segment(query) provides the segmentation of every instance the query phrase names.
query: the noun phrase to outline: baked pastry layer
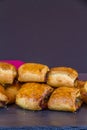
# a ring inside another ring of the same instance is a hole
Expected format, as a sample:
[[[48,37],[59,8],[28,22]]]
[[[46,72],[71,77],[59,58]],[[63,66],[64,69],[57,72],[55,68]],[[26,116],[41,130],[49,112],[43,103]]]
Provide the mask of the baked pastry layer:
[[[8,97],[8,104],[12,104],[15,103],[16,97],[16,96],[18,92],[21,87],[21,84],[19,82],[15,82],[11,85],[9,85],[5,88],[6,94]]]
[[[17,70],[16,70],[15,66],[14,66],[11,64],[3,62],[0,62],[0,83],[3,84],[12,84],[13,83],[15,78],[16,78],[17,74]]]
[[[47,79],[47,84],[48,84],[54,87],[59,87],[64,85],[65,86],[69,86],[67,87],[72,86],[76,85],[75,84],[75,81],[78,77],[78,73],[75,69],[67,67],[54,67],[56,68],[51,68],[48,74]]]
[[[69,111],[73,112],[77,110],[81,105],[82,103],[81,99],[80,90],[76,88],[70,87],[72,88],[67,87],[63,86],[65,87],[60,87],[56,89],[55,89],[50,98],[48,102],[48,108],[52,110],[65,111]]]
[[[83,87],[82,85],[80,89],[81,95],[83,102],[87,104],[87,81],[85,81],[83,85]]]
[[[0,86],[0,107],[5,107],[3,106],[7,105],[8,101],[8,98],[5,91],[4,87],[1,85]]]
[[[45,82],[46,76],[46,74],[49,70],[48,66],[42,64],[34,63],[26,63],[22,65],[21,65],[18,70],[18,80],[21,82]]]
[[[23,85],[22,86],[18,92],[18,94],[16,96],[16,104],[22,108],[30,110],[41,110],[47,108],[47,102],[49,97],[53,90],[53,88],[52,88],[48,85],[47,84],[33,83],[26,83]]]

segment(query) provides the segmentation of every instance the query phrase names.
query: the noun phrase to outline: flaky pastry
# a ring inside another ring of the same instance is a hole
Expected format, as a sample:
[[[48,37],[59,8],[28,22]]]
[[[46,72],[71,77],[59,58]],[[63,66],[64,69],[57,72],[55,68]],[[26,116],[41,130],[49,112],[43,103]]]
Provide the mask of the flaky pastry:
[[[46,74],[47,73],[49,69],[48,66],[42,64],[34,63],[26,63],[22,65],[21,65],[18,70],[18,80],[21,82],[45,82]]]
[[[8,98],[5,91],[4,87],[1,85],[0,86],[0,107],[2,107],[6,106],[8,102]]]
[[[0,84],[12,84],[13,83],[15,78],[16,78],[17,74],[17,70],[16,70],[15,66],[14,66],[11,64],[4,62],[0,62]]]
[[[21,87],[21,84],[18,82],[13,83],[12,85],[8,85],[5,90],[6,92],[7,97],[8,95],[8,104],[12,104],[15,103],[16,97],[16,96],[18,92]]]
[[[73,87],[75,84],[75,82],[78,77],[78,73],[75,69],[67,67],[54,67],[56,68],[51,68],[48,74],[47,79],[47,84],[52,86],[55,87],[59,87],[64,85],[65,86],[70,87],[68,86]]]
[[[84,84],[80,89],[80,91],[83,102],[87,104],[87,82],[86,80]]]
[[[16,96],[16,104],[22,108],[30,110],[41,110],[47,108],[47,102],[49,97],[53,90],[53,88],[52,88],[48,85],[47,84],[33,83],[26,83],[23,85],[22,86],[18,92]]]
[[[54,90],[54,91],[50,97],[49,101],[48,102],[48,108],[52,110],[65,111],[69,111],[74,112],[81,106],[82,102],[80,92],[80,90],[76,88],[71,87],[71,88],[63,86],[64,87],[60,87]]]

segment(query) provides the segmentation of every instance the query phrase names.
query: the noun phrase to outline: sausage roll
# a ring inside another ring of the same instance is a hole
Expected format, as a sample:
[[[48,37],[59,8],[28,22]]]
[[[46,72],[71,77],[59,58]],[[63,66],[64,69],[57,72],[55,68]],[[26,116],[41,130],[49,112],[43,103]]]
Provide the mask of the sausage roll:
[[[8,98],[5,91],[4,87],[1,85],[0,86],[0,107],[5,107],[3,106],[7,105],[8,101]]]
[[[70,87],[72,88],[67,87],[63,86],[65,87],[60,87],[54,90],[54,91],[50,97],[50,98],[48,102],[48,108],[52,110],[65,111],[69,111],[74,112],[81,106],[82,102],[80,92],[80,90],[76,88]]]
[[[81,80],[76,80],[75,84],[75,88],[76,87],[80,89],[83,88],[83,87],[85,83],[85,81]]]
[[[86,80],[83,86],[83,87],[80,88],[81,95],[83,102],[87,104],[87,82]]]
[[[18,70],[18,80],[21,82],[45,82],[46,74],[47,73],[49,69],[48,66],[42,64],[34,63],[26,63],[22,65],[21,65]]]
[[[64,85],[68,87],[70,86],[74,86],[74,84],[78,76],[78,72],[72,68],[66,67],[54,67],[56,68],[51,68],[51,69],[48,74],[47,79],[47,84],[52,86],[55,87],[59,87]]]
[[[15,78],[16,78],[17,74],[17,71],[14,65],[4,62],[0,62],[0,84],[12,84],[13,83]]]
[[[16,104],[22,108],[30,110],[39,110],[46,109],[47,107],[47,102],[49,97],[53,90],[53,88],[52,88],[48,85],[47,84],[33,83],[26,83],[23,85],[22,86],[18,92],[16,96]]]
[[[15,102],[15,101],[17,93],[19,90],[21,86],[22,85],[18,82],[13,83],[12,85],[8,85],[5,90],[6,92],[7,97],[8,95],[8,104],[16,103]]]

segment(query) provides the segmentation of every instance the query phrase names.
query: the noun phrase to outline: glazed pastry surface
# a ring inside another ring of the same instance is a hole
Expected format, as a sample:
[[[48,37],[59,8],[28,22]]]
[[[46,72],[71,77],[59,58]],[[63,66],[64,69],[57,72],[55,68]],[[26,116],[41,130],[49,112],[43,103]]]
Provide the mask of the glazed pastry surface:
[[[62,87],[55,89],[50,98],[48,102],[48,108],[52,110],[66,111],[70,111],[73,112],[77,110],[81,105],[82,103],[81,99],[80,90],[76,88],[70,87],[72,88],[67,87],[63,86],[65,87]]]
[[[5,90],[6,92],[7,97],[8,95],[8,104],[12,104],[15,103],[16,97],[16,96],[18,92],[21,87],[21,84],[18,82],[13,83],[12,85],[8,85]]]
[[[5,107],[3,106],[7,105],[8,101],[8,98],[5,91],[4,87],[1,85],[0,86],[0,107]]]
[[[22,86],[18,92],[17,96],[16,97],[16,104],[21,107],[25,109],[34,110],[41,110],[47,108],[47,104],[48,98],[52,92],[53,91],[53,87],[52,89],[49,85],[46,84],[34,83],[26,83],[23,85]]]
[[[16,78],[17,74],[17,70],[16,70],[15,66],[14,66],[11,64],[3,62],[0,62],[0,83],[3,84],[12,84],[13,83],[15,78]]]
[[[47,79],[47,84],[48,84],[54,87],[66,86],[69,87],[70,86],[74,86],[75,84],[75,82],[78,77],[78,73],[75,69],[67,67],[54,67],[56,68],[51,68],[48,74]]]
[[[34,63],[26,63],[22,65],[21,65],[18,70],[18,80],[21,82],[30,82],[28,81],[33,82],[45,82],[46,74],[49,70],[48,66],[42,64]]]

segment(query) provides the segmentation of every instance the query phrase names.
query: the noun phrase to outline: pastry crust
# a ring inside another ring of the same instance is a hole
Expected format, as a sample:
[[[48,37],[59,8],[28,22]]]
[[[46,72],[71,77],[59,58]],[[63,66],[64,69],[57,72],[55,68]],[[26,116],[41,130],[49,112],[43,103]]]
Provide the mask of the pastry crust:
[[[34,63],[26,63],[22,65],[21,65],[18,70],[18,80],[21,82],[45,82],[46,74],[49,70],[48,66],[42,64]]]
[[[81,99],[80,90],[76,88],[70,87],[72,88],[67,87],[63,86],[65,87],[62,87],[55,89],[50,98],[48,102],[48,108],[52,110],[65,111],[69,111],[74,112],[80,107],[82,103]]]
[[[87,104],[87,82],[86,80],[84,84],[80,89],[80,91],[83,102]]]
[[[12,85],[8,85],[5,90],[6,92],[7,97],[8,95],[8,104],[12,104],[15,103],[16,97],[16,96],[18,92],[21,87],[21,84],[18,82],[13,83]]]
[[[30,110],[41,110],[47,108],[47,104],[48,98],[52,92],[53,91],[53,87],[52,89],[49,85],[46,84],[34,83],[25,83],[20,89],[18,92],[18,94],[16,96],[16,104],[22,108]]]
[[[8,102],[8,98],[5,91],[4,87],[1,85],[0,86],[0,107],[2,107],[6,106]]]
[[[67,67],[54,67],[56,68],[51,68],[48,74],[47,79],[47,84],[52,86],[55,87],[59,87],[64,85],[65,86],[70,87],[68,86],[72,87],[71,86],[73,87],[75,84],[75,82],[78,77],[78,73],[75,69]]]
[[[3,84],[12,84],[13,83],[15,78],[16,78],[17,74],[17,70],[16,70],[15,66],[14,66],[11,64],[4,62],[0,62],[0,83]]]
[[[75,84],[75,88],[76,87],[80,89],[83,88],[86,81],[80,80],[76,80]]]

